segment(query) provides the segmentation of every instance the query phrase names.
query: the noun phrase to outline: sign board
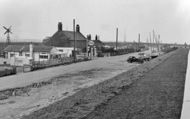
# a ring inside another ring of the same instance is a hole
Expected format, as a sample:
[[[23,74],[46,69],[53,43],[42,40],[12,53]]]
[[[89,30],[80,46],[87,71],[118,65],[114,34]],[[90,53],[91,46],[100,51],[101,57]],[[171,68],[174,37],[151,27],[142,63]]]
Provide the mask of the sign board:
[[[93,44],[94,46],[94,42],[90,40],[88,43],[88,45],[92,46]]]

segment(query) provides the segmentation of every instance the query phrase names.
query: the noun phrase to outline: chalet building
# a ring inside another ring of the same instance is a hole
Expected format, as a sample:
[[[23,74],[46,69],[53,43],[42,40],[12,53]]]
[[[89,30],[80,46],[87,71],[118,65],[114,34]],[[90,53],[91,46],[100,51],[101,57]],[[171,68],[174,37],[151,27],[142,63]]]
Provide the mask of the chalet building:
[[[26,65],[24,64],[29,65],[30,65],[32,61],[46,61],[50,59],[52,47],[50,47],[42,45],[35,45],[32,44],[28,45],[9,45],[3,50],[5,55],[5,59],[8,59],[10,64],[12,65],[21,66]]]
[[[54,34],[53,35],[53,36],[48,38],[48,39],[43,40],[43,43],[48,46],[61,47],[65,47],[69,48],[74,47],[74,32],[72,31],[63,30],[62,28],[62,24],[60,21],[58,24],[58,31]],[[75,35],[76,41],[76,48],[80,49],[82,52],[86,52],[88,43],[88,39],[80,32],[80,26],[78,25],[76,25],[76,31]]]

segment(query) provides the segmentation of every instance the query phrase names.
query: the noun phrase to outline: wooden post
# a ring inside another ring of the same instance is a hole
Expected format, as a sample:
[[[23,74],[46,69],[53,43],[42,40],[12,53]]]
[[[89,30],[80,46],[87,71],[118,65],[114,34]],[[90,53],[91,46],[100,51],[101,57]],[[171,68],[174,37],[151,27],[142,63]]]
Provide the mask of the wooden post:
[[[140,48],[140,32],[138,35],[138,51]]]
[[[73,19],[73,30],[74,42],[74,53],[73,51],[74,55],[73,53],[74,57],[74,62],[76,62],[76,39],[75,26],[75,19]]]
[[[152,40],[153,45],[153,49],[154,51],[154,47],[155,37],[155,33],[153,28],[153,42]]]
[[[117,51],[118,43],[118,28],[116,28],[116,49]]]
[[[152,42],[151,37],[151,33],[149,33],[150,39],[150,48],[152,54]]]

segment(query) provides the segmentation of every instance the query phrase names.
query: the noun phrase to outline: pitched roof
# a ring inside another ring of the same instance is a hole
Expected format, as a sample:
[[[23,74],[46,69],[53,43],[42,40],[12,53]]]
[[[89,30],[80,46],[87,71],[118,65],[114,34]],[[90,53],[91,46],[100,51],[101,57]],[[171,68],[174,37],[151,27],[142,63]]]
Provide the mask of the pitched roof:
[[[73,36],[74,32],[72,31],[63,31],[66,36],[71,40],[74,40],[74,34]],[[76,40],[86,40],[86,36],[85,38],[84,35],[82,33],[78,32],[76,32]]]
[[[23,47],[25,46],[23,45],[9,45],[2,51],[13,52],[20,52]]]
[[[72,31],[57,31],[52,37],[53,40],[59,38],[59,39],[63,39],[74,40],[74,32]],[[76,40],[86,40],[86,38],[82,33],[78,32],[76,32]]]
[[[25,52],[29,52],[29,45],[9,45],[3,50],[6,52],[22,52],[20,51]],[[52,48],[52,47],[47,46],[43,45],[33,45],[33,52],[50,52]]]

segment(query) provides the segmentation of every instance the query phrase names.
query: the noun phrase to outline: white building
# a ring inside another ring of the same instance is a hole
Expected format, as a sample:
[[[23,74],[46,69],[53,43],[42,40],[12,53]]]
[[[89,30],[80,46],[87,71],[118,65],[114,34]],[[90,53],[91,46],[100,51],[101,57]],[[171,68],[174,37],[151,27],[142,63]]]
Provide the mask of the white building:
[[[72,47],[53,47],[52,51],[51,49],[51,54],[54,55],[60,55],[62,57],[71,57],[72,55],[72,51],[75,49]]]
[[[32,61],[46,61],[50,59],[50,58],[52,47],[50,47],[42,45],[35,45],[29,44],[31,45],[11,45],[7,46],[4,50],[5,54],[5,58],[9,60],[11,65],[22,66],[26,64],[27,65],[31,64]]]

